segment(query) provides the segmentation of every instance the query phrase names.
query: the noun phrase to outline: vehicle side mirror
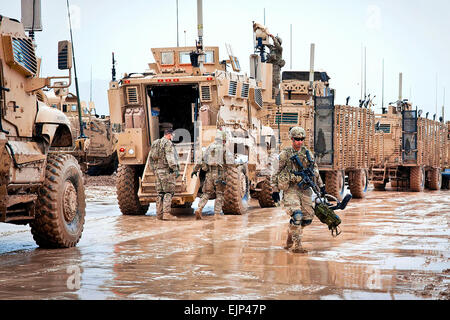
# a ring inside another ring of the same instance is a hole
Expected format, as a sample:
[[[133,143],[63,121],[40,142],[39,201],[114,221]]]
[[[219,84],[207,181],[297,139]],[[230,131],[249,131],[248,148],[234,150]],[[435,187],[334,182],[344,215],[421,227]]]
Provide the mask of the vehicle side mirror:
[[[67,70],[72,68],[72,49],[71,42],[67,40],[63,40],[65,41],[59,41],[58,44],[58,69],[61,70]]]

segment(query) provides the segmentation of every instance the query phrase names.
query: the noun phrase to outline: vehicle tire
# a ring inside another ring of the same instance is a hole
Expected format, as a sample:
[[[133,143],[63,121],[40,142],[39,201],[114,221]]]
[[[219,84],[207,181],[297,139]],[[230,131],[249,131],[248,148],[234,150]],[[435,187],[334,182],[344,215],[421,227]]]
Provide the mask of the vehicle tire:
[[[116,185],[117,195],[119,206],[121,211],[123,215],[145,215],[148,210],[149,205],[142,205],[139,200],[137,193],[138,193],[139,186],[140,168],[136,166],[124,165],[119,165],[117,171]]]
[[[231,166],[226,169],[226,181],[227,185],[225,186],[224,199],[223,210],[224,214],[228,214],[241,215],[247,212],[249,192],[249,185],[247,176],[245,171],[242,166]]]
[[[261,208],[267,208],[274,207],[276,206],[274,201],[272,198],[272,188],[269,181],[266,180],[261,183],[261,190],[259,193],[258,201]]]
[[[442,185],[442,176],[441,172],[439,168],[432,168],[430,171],[430,177],[429,186],[430,190],[440,190]]]
[[[410,172],[410,187],[411,191],[416,192],[421,192],[424,190],[425,180],[425,172],[423,167],[411,167]]]
[[[450,180],[448,178],[444,177],[442,179],[442,189],[449,189],[450,185]]]
[[[344,198],[343,197],[345,189],[345,176],[342,171],[328,171],[327,173],[326,171],[325,182],[326,192],[331,195],[335,197],[340,201]]]
[[[367,170],[363,169],[359,169],[352,172],[352,178],[349,182],[349,186],[351,194],[355,198],[361,199],[365,198],[368,188],[369,181],[368,178],[368,174]]]
[[[45,176],[44,185],[40,188],[36,205],[35,218],[30,224],[32,234],[34,239],[39,246],[45,248],[65,248],[74,247],[79,241],[83,231],[85,219],[85,207],[86,209],[84,183],[82,173],[78,162],[73,156],[65,154],[54,155],[48,155]]]
[[[374,189],[378,191],[385,191],[386,183],[374,183],[373,186],[374,184]]]

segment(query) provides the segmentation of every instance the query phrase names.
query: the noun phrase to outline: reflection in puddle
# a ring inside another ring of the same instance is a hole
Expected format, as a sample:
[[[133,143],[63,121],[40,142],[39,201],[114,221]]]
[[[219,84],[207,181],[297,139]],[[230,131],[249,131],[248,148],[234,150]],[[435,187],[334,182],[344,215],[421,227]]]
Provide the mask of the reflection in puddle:
[[[152,204],[146,216],[124,216],[119,212],[114,187],[89,187],[87,191],[87,217],[82,239],[76,248],[61,250],[37,250],[27,226],[0,225],[0,299],[371,299],[448,299],[449,268],[449,196],[444,197],[444,191],[423,193],[419,196],[413,193],[369,192],[367,199],[352,201],[346,211],[341,214],[343,233],[337,238],[332,238],[327,228],[316,219],[304,232],[303,245],[309,254],[291,254],[282,248],[285,243],[288,219],[279,208],[261,209],[253,200],[248,214],[243,216],[226,216],[218,221],[213,216],[213,202],[207,203],[204,220],[196,221],[193,215],[176,217],[168,221],[158,221],[155,216],[155,208]],[[73,279],[73,270],[79,270],[80,275],[79,289],[68,286]]]

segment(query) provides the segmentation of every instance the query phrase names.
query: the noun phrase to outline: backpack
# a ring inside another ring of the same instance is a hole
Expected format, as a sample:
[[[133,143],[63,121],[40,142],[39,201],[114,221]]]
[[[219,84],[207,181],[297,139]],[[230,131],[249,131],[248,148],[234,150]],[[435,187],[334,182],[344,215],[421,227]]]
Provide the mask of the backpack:
[[[157,139],[152,143],[151,148],[149,155],[150,159],[156,162],[159,158],[160,148],[159,149],[160,145],[161,139]]]

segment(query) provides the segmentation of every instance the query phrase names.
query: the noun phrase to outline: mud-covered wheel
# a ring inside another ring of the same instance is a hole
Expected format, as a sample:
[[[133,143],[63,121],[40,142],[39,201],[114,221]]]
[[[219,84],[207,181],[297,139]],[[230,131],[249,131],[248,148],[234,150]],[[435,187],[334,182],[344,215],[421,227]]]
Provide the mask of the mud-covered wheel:
[[[247,179],[245,168],[241,166],[231,166],[226,169],[226,181],[227,185],[225,186],[224,199],[223,210],[224,214],[228,214],[241,215],[247,213],[249,191],[249,187],[248,178]]]
[[[258,199],[260,207],[263,208],[275,207],[275,203],[273,199],[272,198],[272,188],[269,181],[266,180],[261,183],[261,186]]]
[[[430,177],[429,184],[429,188],[432,190],[440,190],[442,185],[442,176],[439,168],[432,168],[429,173]]]
[[[425,171],[423,167],[412,167],[410,170],[410,187],[411,191],[416,192],[421,192],[424,190],[425,182]]]
[[[48,155],[44,184],[39,190],[39,194],[36,205],[35,218],[30,224],[33,237],[36,242],[40,247],[47,248],[65,248],[74,247],[80,240],[84,226],[85,218],[85,194],[84,183],[81,170],[77,160],[72,155]]]
[[[145,215],[148,210],[149,205],[142,205],[139,200],[138,195],[139,183],[139,179],[142,169],[136,166],[124,165],[119,165],[117,170],[116,187],[118,201],[120,209],[123,215]]]
[[[367,170],[363,169],[358,169],[360,170],[356,170],[351,174],[352,178],[349,182],[349,185],[350,191],[354,198],[362,199],[365,198],[368,188],[368,174]]]
[[[335,197],[340,201],[342,200],[344,194],[345,188],[345,174],[341,171],[329,171],[327,172],[326,173],[325,180],[325,184],[326,192],[331,195]]]

